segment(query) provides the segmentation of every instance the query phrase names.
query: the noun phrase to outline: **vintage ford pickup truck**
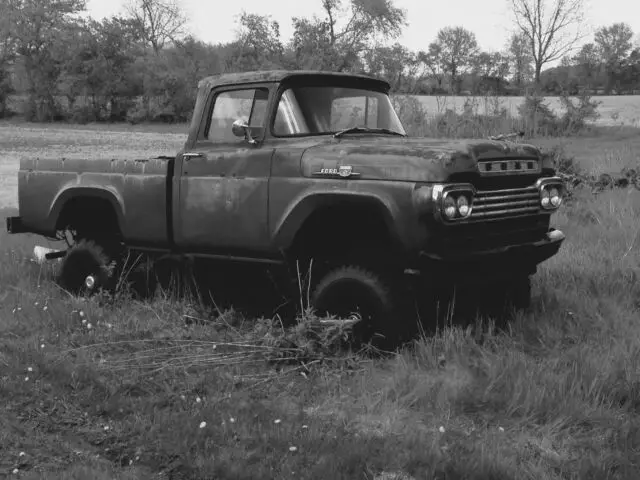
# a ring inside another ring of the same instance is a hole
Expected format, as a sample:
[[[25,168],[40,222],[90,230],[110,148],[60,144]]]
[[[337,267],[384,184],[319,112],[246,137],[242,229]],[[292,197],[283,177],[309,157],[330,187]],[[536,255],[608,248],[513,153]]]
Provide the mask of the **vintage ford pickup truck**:
[[[358,311],[363,336],[391,334],[399,325],[397,301],[410,283],[425,289],[448,282],[494,283],[511,288],[519,305],[526,306],[530,293],[530,278],[539,264],[557,253],[565,235],[550,226],[550,217],[562,204],[563,182],[555,175],[553,163],[532,145],[504,140],[408,138],[389,97],[389,83],[364,75],[309,71],[272,71],[215,75],[200,81],[192,120],[183,149],[175,155],[152,158],[90,160],[22,158],[19,171],[19,216],[7,219],[7,230],[15,234],[30,232],[53,238],[71,232],[74,243],[62,253],[66,285],[70,290],[95,289],[108,280],[107,265],[119,262],[123,251],[145,252],[149,257],[168,255],[204,260],[242,261],[284,267],[291,272],[305,271],[312,265],[310,302],[319,312],[344,317]]]

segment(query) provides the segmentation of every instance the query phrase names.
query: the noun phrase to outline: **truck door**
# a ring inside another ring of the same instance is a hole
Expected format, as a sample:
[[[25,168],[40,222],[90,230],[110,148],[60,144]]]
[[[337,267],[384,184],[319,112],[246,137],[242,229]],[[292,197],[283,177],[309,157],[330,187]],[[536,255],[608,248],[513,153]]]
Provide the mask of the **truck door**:
[[[254,138],[262,138],[267,120],[266,116],[269,91],[266,87],[254,87],[240,86],[215,90],[203,117],[201,128],[194,146],[185,152],[179,164],[177,174],[177,202],[174,206],[174,239],[177,247],[184,251],[231,255],[247,256],[266,250],[269,245],[268,210],[268,187],[271,159],[274,149],[262,144],[256,146],[248,144],[244,138],[235,136],[232,131],[232,123],[239,118],[246,120],[251,127],[261,127],[253,132]]]

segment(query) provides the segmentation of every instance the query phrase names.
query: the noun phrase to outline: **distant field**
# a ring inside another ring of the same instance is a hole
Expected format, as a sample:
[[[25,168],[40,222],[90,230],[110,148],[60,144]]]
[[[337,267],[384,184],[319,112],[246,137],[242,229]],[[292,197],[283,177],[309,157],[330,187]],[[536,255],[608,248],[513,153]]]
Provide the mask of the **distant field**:
[[[135,158],[160,155],[172,155],[180,149],[186,139],[186,126],[150,126],[109,125],[75,126],[69,125],[35,126],[31,124],[15,125],[8,123],[0,123],[0,207],[4,206],[13,207],[17,205],[17,172],[20,158],[26,156],[66,157],[71,158]]]
[[[186,139],[187,125],[143,125],[133,126],[124,124],[94,125],[69,125],[65,124],[43,125],[0,122],[0,207],[17,207],[17,173],[20,157],[38,156],[80,158],[131,158],[173,154],[181,148]],[[637,165],[640,161],[640,130],[630,129],[613,130],[592,137],[550,138],[535,139],[530,142],[545,148],[563,144],[569,155],[574,155],[587,170],[597,172],[618,172],[625,166]]]
[[[517,107],[524,102],[524,97],[476,97],[454,96],[418,96],[429,115],[435,115],[449,109],[461,112],[466,102],[470,102],[478,108],[479,113],[491,112],[496,108],[506,108],[509,113],[514,116],[518,115]],[[595,122],[599,125],[617,125],[640,126],[640,96],[599,96],[592,99],[602,103],[599,108],[600,118]],[[553,111],[562,113],[559,97],[546,97],[546,102]]]

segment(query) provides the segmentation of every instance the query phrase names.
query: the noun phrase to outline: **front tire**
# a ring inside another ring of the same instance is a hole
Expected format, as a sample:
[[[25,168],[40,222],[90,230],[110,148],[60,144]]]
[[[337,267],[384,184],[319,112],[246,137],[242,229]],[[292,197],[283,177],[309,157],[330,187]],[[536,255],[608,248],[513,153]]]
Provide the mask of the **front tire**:
[[[342,265],[328,270],[319,281],[313,290],[311,297],[311,305],[319,317],[330,315],[340,319],[350,319],[359,318],[352,327],[352,335],[353,343],[357,346],[369,343],[378,348],[390,348],[396,344],[400,333],[396,300],[392,290],[391,283],[386,276],[371,269],[356,265]]]

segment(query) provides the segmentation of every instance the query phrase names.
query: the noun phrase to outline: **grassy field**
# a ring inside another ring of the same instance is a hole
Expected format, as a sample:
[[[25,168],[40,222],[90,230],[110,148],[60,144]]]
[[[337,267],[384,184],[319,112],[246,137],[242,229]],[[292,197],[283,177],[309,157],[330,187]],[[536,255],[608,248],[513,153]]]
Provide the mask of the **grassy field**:
[[[640,192],[630,188],[593,195],[583,190],[553,220],[569,237],[560,254],[544,264],[535,278],[533,306],[500,331],[485,323],[475,330],[452,326],[434,336],[422,338],[389,359],[366,359],[302,344],[307,325],[285,335],[298,342],[286,349],[279,322],[246,319],[236,312],[204,309],[187,297],[160,296],[150,301],[70,298],[50,281],[56,265],[37,266],[28,258],[37,237],[0,235],[0,468],[0,476],[35,479],[339,479],[640,479]],[[174,152],[184,140],[181,133],[139,131],[109,132],[100,128],[45,128],[0,126],[3,217],[14,212],[16,156],[37,154],[98,156],[139,155]],[[587,170],[619,172],[625,165],[640,168],[640,135],[614,130],[592,138],[546,139],[534,142],[548,148],[559,144]]]

